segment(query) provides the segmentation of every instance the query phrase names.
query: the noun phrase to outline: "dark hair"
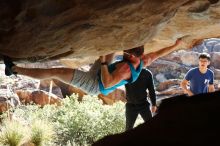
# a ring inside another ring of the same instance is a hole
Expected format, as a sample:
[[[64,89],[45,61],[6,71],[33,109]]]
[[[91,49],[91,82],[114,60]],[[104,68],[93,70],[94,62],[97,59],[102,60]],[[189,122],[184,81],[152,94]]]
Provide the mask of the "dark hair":
[[[211,58],[210,55],[207,53],[201,53],[199,56],[199,60],[200,58],[204,59],[208,59],[210,62]]]
[[[124,52],[126,52],[130,54],[135,55],[137,57],[141,57],[139,56],[143,55],[144,51],[144,46],[138,46],[140,47],[131,48],[133,49],[124,50]]]

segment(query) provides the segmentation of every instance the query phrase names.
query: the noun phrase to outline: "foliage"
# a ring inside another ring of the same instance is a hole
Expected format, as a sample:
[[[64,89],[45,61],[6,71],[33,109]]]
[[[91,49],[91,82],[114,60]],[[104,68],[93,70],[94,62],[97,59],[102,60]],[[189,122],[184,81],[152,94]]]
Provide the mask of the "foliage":
[[[101,101],[94,97],[84,96],[84,100],[80,103],[78,102],[76,96],[71,96],[73,97],[65,99],[65,104],[64,108],[60,109],[53,117],[54,121],[57,125],[54,127],[59,128],[55,131],[59,131],[58,136],[59,134],[59,139],[61,143],[65,143],[67,141],[76,143],[79,145],[85,145],[90,144],[106,135],[116,133],[122,132],[124,129],[125,120],[124,111],[124,107],[123,103],[118,103],[112,106],[107,105],[103,106]]]
[[[84,97],[82,102],[78,102],[76,94],[71,96],[72,97],[68,97],[63,100],[63,106],[48,105],[41,108],[36,105],[21,106],[14,110],[13,119],[20,122],[22,126],[23,125],[27,125],[30,134],[32,133],[29,138],[31,142],[39,145],[56,146],[54,145],[61,146],[89,146],[95,141],[107,135],[117,133],[123,132],[125,128],[125,118],[124,103],[120,102],[110,106],[108,105],[103,105],[101,100],[98,100],[97,97],[92,97],[88,95]],[[46,129],[50,127],[51,130]],[[55,134],[52,132],[55,131]]]

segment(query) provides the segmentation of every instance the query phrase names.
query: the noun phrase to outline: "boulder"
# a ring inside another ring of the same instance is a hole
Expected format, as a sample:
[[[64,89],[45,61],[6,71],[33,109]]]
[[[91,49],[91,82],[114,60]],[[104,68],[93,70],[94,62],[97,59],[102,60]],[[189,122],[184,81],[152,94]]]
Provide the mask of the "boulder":
[[[126,98],[125,91],[122,89],[116,89],[116,90],[106,96],[105,96],[101,94],[97,96],[102,100],[104,104],[111,105],[115,103],[120,101],[122,102],[126,102]]]
[[[0,89],[0,113],[4,112],[13,107],[15,107],[21,104],[20,103],[18,96],[12,92],[11,92],[6,89]]]
[[[25,104],[29,104],[33,103],[37,104],[41,106],[43,106],[47,104],[54,104],[58,105],[58,106],[62,104],[62,100],[57,96],[52,93],[49,94],[48,92],[41,90],[17,90],[16,92],[21,102],[21,103]]]
[[[59,86],[55,84],[53,80],[47,79],[43,80],[40,80],[40,83],[38,89],[53,93],[54,94],[60,98],[63,98],[63,95],[61,90]]]
[[[168,87],[170,88],[164,90],[157,93],[157,95],[161,96],[165,96],[163,95],[171,97],[173,96],[180,95],[184,94],[184,90],[183,92],[182,87],[181,89],[179,85],[175,85],[177,86]]]
[[[220,59],[220,52],[212,52],[211,54],[210,52],[211,60],[211,64],[210,65],[214,67],[216,69],[220,69],[220,63],[219,65]]]
[[[182,80],[178,79],[171,79],[160,83],[157,88],[156,90],[158,91],[162,91],[170,88],[171,87],[176,85],[180,85],[180,84]]]
[[[56,59],[72,59],[78,61],[75,65],[80,67],[81,63],[90,64],[101,55],[124,50],[143,45],[145,46],[145,52],[148,53],[172,45],[176,39],[181,37],[185,43],[177,49],[186,49],[193,45],[199,40],[206,38],[220,37],[219,24],[220,13],[218,0],[171,0],[167,1],[161,0],[134,0],[130,1],[124,0],[110,0],[106,1],[100,0],[73,0],[69,1],[63,0],[34,0],[30,1],[16,0],[1,0],[0,3],[0,54],[10,56],[16,63],[23,62],[45,62]]]
[[[95,142],[92,146],[147,146],[159,146],[163,145],[172,146],[176,145],[181,146],[189,146],[212,145],[220,145],[219,138],[219,127],[220,119],[218,115],[220,114],[220,99],[219,97],[220,91],[217,92],[197,95],[190,97],[184,95],[178,96],[163,100],[159,107],[158,112],[152,119],[147,122],[142,124],[131,130],[125,132],[107,136]]]

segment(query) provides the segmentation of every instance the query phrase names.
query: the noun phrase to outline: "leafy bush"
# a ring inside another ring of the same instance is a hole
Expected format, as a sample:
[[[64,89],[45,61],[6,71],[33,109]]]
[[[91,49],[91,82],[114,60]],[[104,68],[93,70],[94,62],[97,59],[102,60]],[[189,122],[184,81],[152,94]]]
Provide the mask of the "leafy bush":
[[[51,126],[56,133],[54,137],[54,134],[44,133],[50,135],[50,141],[43,136],[43,132],[48,131],[46,127],[42,128],[32,128],[29,132],[34,132],[34,135],[32,135],[32,140],[31,142],[49,146],[53,146],[58,145],[63,146],[67,145],[68,146],[74,145],[75,146],[84,146],[91,145],[95,141],[107,135],[117,133],[123,132],[125,128],[125,118],[124,103],[120,102],[110,106],[102,104],[101,100],[98,100],[97,97],[85,96],[82,102],[78,102],[76,95],[72,95],[72,96],[63,100],[63,105],[58,107],[53,105],[48,105],[41,108],[36,105],[21,106],[14,110],[13,118],[20,122],[23,125],[29,125],[29,129],[34,126],[35,121],[41,120],[41,123],[35,125],[40,126],[44,123],[48,123],[46,125],[50,127]],[[47,144],[39,142],[44,139],[47,143]]]
[[[118,103],[112,106],[107,105],[103,106],[101,101],[96,98],[88,96],[84,96],[84,100],[80,103],[79,103],[74,95],[70,98],[65,99],[65,107],[60,110],[53,116],[54,122],[58,120],[57,126],[55,126],[60,133],[58,133],[59,137],[61,143],[65,143],[67,141],[72,141],[79,145],[83,145],[90,144],[106,135],[116,133],[122,132],[124,129],[125,120],[124,111],[124,107],[123,103]]]

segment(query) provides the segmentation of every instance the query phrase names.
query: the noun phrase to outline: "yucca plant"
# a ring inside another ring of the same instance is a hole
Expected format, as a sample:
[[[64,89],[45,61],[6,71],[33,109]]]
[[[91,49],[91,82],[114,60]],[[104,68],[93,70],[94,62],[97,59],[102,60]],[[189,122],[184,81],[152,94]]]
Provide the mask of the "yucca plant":
[[[31,127],[31,131],[30,142],[31,142],[37,146],[42,146],[49,143],[51,141],[52,141],[55,136],[55,132],[53,131],[53,127],[48,123],[40,121],[35,121]]]
[[[26,130],[19,122],[15,121],[10,121],[6,120],[8,121],[4,121],[2,127],[1,125],[0,140],[0,144],[6,146],[19,146],[21,143],[26,134]]]

